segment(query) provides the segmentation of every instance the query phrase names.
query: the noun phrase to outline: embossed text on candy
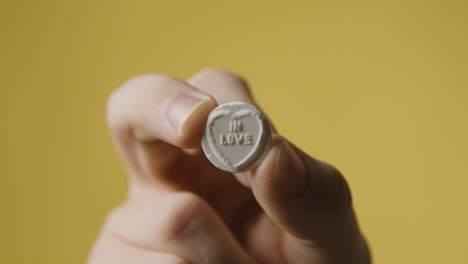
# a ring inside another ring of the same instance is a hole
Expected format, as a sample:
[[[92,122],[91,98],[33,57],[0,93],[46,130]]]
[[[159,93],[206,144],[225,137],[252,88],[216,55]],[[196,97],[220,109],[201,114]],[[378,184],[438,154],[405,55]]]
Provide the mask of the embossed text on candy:
[[[242,133],[243,128],[243,124],[242,121],[238,120],[234,120],[229,122],[229,129],[230,133],[225,134],[221,133],[220,135],[219,142],[222,145],[251,145],[252,143],[252,134],[250,133]]]

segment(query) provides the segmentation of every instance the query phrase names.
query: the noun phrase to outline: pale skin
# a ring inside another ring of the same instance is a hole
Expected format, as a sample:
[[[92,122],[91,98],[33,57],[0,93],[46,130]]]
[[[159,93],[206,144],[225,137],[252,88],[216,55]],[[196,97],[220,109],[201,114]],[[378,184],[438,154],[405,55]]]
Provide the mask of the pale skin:
[[[356,222],[349,188],[342,174],[332,166],[309,156],[275,131],[270,148],[263,161],[255,168],[247,172],[233,174],[221,171],[211,164],[200,149],[201,138],[208,114],[219,104],[236,100],[256,105],[245,82],[233,73],[218,69],[205,69],[185,81],[161,75],[145,75],[134,78],[124,84],[111,95],[107,107],[107,120],[117,149],[127,169],[129,177],[129,189],[127,199],[109,215],[89,256],[88,264],[121,264],[125,263],[148,264],[180,264],[184,263],[201,264],[307,263],[312,264],[367,264],[371,262],[368,248]]]

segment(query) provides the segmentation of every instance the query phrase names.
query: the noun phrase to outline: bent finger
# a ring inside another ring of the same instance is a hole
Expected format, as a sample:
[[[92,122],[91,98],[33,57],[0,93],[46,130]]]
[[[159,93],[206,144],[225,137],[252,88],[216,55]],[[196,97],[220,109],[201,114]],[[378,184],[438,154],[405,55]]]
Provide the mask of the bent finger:
[[[252,263],[251,259],[243,250],[240,245],[212,208],[202,199],[190,192],[149,192],[132,198],[118,210],[113,213],[108,223],[108,227],[105,231],[132,243],[147,248],[179,256],[192,263],[216,264],[221,263]]]
[[[216,103],[212,97],[182,81],[170,77],[152,74],[140,76],[130,80],[112,94],[109,100],[107,108],[107,121],[112,133],[115,144],[130,173],[137,184],[141,183],[146,184],[150,181],[162,177],[166,174],[176,167],[181,169],[185,166],[176,166],[178,162],[183,162],[184,154],[180,148],[198,147],[204,123],[209,112],[215,107]]]

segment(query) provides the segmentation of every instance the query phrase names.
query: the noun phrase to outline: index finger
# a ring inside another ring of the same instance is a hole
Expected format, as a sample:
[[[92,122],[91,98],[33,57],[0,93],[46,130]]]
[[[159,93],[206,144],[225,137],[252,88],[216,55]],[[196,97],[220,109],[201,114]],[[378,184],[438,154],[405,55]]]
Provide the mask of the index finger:
[[[216,107],[216,102],[212,97],[182,81],[170,77],[152,74],[140,76],[130,80],[123,85],[112,94],[109,100],[107,108],[107,120],[116,146],[131,176],[131,184],[145,184],[157,182],[170,174],[175,174],[174,169],[185,169],[180,164],[188,156],[180,149],[199,146],[199,139],[203,130],[203,124],[210,111]]]

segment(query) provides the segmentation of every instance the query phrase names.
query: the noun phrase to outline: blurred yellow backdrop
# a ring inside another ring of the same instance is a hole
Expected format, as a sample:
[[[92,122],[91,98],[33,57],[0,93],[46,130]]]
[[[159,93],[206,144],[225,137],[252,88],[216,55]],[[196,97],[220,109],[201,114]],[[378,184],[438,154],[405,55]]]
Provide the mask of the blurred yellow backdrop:
[[[464,1],[274,1],[4,1],[0,3],[1,39],[0,43],[1,109],[0,263],[83,263],[106,213],[124,198],[126,191],[126,176],[109,138],[104,119],[104,105],[110,92],[129,77],[145,72],[158,72],[184,78],[206,66],[220,66],[240,73],[249,80],[255,95],[281,132],[309,153],[334,164],[343,171],[351,185],[359,221],[371,246],[375,262],[384,264],[407,263],[468,263],[468,139],[468,4]]]

